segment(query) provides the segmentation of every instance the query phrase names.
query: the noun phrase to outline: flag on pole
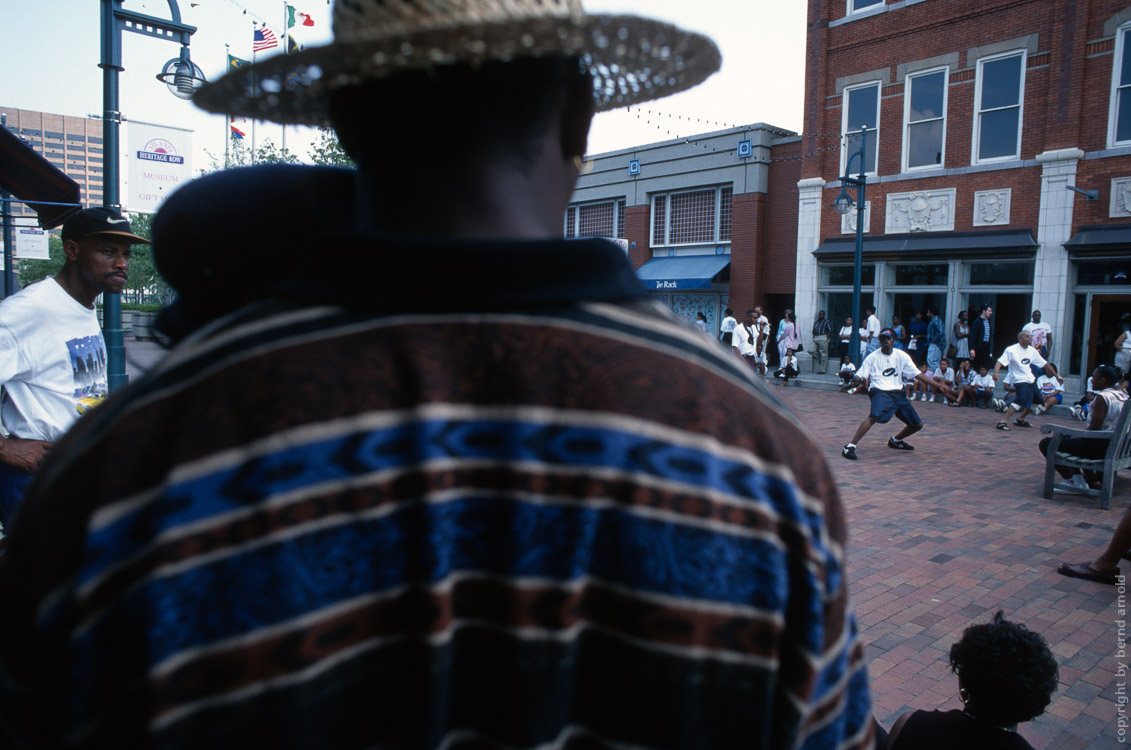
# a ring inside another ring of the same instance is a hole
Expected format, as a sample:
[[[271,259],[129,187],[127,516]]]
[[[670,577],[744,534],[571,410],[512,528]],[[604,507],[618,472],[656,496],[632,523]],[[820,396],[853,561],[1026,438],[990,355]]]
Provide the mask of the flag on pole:
[[[292,54],[300,50],[299,46],[291,35],[287,33],[287,50],[288,54]]]
[[[230,120],[230,127],[231,135],[238,140],[242,140],[245,136],[245,132],[236,125],[236,117],[232,116]],[[246,118],[241,118],[241,124],[246,125]]]
[[[270,28],[265,25],[260,29],[255,29],[253,36],[253,51],[260,51],[272,48],[277,46],[278,42],[277,38],[274,33]]]
[[[233,71],[245,66],[251,65],[251,62],[228,54],[228,70]]]
[[[313,20],[308,14],[300,12],[288,4],[285,5],[287,16],[287,27],[288,29],[300,24],[307,27],[311,27],[315,25]]]

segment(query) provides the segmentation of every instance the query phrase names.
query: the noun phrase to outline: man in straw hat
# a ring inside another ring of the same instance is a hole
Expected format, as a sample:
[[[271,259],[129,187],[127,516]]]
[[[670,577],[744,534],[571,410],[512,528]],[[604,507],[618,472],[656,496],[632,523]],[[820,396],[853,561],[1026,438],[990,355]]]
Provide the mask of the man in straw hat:
[[[863,650],[847,600],[844,517],[830,473],[816,450],[737,358],[655,308],[618,247],[602,239],[562,241],[561,228],[594,110],[646,101],[695,85],[719,67],[719,53],[710,40],[649,19],[585,14],[577,0],[337,0],[334,43],[235,71],[197,94],[204,108],[282,122],[331,123],[358,166],[356,174],[293,166],[220,174],[182,189],[164,207],[154,229],[158,261],[201,324],[169,357],[69,437],[38,482],[0,575],[0,730],[31,746],[356,748],[361,747],[870,747],[873,741]],[[214,321],[199,311],[217,283],[244,295],[246,304]],[[351,271],[342,278],[321,260],[345,252]],[[274,201],[274,209],[246,221],[246,202]],[[251,271],[233,284],[231,262]]]

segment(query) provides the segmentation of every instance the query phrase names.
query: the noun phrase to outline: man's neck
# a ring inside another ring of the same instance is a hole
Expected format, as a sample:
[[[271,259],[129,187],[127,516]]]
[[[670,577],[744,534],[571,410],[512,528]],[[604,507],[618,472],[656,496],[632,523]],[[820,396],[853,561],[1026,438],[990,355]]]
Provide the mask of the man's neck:
[[[84,283],[75,266],[65,263],[62,269],[53,277],[62,289],[80,304],[89,309],[94,309],[94,302],[101,291]]]

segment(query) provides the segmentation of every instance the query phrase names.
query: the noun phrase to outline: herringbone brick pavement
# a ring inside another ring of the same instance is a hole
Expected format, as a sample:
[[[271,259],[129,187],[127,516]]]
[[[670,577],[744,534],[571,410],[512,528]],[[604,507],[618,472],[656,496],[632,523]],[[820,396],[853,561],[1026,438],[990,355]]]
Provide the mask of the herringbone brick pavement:
[[[948,669],[947,652],[968,625],[987,622],[998,609],[1047,638],[1060,663],[1060,686],[1046,714],[1019,729],[1035,748],[1115,748],[1128,739],[1127,677],[1117,677],[1119,666],[1131,662],[1131,648],[1119,651],[1126,596],[1116,587],[1065,578],[1055,571],[1058,561],[1086,562],[1105,545],[1131,497],[1131,475],[1118,476],[1111,510],[1101,511],[1097,499],[1058,493],[1052,501],[1041,497],[1044,461],[1037,448],[1045,417],[1031,418],[1033,429],[994,430],[997,415],[990,410],[915,403],[927,427],[909,440],[917,449],[909,453],[886,448],[886,439],[897,431],[896,424],[877,425],[860,441],[856,463],[840,458],[840,449],[868,413],[869,399],[835,392],[770,386],[806,426],[836,475],[848,517],[850,593],[867,645],[875,715],[886,728],[906,709],[959,709],[957,678]]]

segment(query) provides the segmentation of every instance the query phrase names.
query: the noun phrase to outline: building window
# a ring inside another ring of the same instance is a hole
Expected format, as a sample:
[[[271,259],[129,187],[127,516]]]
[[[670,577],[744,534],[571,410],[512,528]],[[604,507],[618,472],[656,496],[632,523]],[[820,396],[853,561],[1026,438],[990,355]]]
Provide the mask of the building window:
[[[974,129],[974,162],[981,162],[1014,159],[1020,158],[1025,52],[1019,52],[978,60],[977,82],[975,95],[976,105]]]
[[[67,140],[76,141],[84,141],[85,139],[83,135],[77,134],[69,134],[66,136]]]
[[[51,131],[45,131],[45,136],[52,139],[61,140],[64,138],[63,133],[59,132]]]
[[[947,92],[947,69],[909,75],[906,80],[905,109],[904,171],[942,166],[945,144],[945,119]]]
[[[732,186],[722,186],[676,193],[658,194],[652,197],[653,222],[651,244],[657,246],[712,244],[730,241],[733,194]]]
[[[82,152],[86,150],[86,147],[82,145],[67,144],[66,148],[69,150]]]
[[[884,4],[885,0],[848,0],[848,13],[850,14],[873,8]]]
[[[568,207],[565,216],[564,236],[568,239],[590,237],[624,238],[624,199],[619,199],[593,203],[577,204]]]
[[[42,137],[41,131],[37,129],[21,128],[20,133],[27,136]]]
[[[1111,107],[1109,117],[1109,145],[1113,146],[1131,143],[1131,44],[1131,25],[1122,27],[1117,31],[1112,80]]]
[[[876,174],[880,89],[879,81],[844,90],[842,129],[844,144],[841,161],[841,173],[846,175],[848,168],[856,175],[862,168],[857,159],[850,166],[847,160],[859,150],[862,128],[867,127],[868,131],[865,153],[865,163],[863,171],[867,174]]]
[[[87,139],[90,143],[101,144],[103,143],[103,139],[101,137],[89,136]]]

